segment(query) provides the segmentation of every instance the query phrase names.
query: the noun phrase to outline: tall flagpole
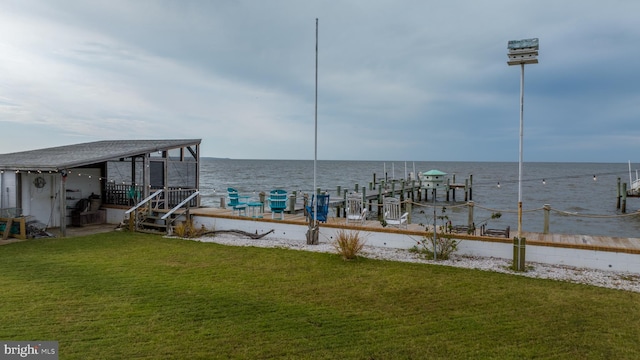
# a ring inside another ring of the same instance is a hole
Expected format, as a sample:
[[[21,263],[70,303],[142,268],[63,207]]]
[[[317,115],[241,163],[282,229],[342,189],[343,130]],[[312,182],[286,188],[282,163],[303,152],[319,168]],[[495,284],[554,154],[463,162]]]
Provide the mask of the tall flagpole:
[[[316,167],[317,159],[317,129],[318,125],[317,114],[318,85],[318,18],[316,18],[316,35],[315,58],[315,127],[314,150],[314,181],[313,192],[316,192],[316,173],[317,165]],[[318,199],[316,197],[315,204],[311,205],[316,207],[313,211],[314,217],[313,219],[315,228],[317,220],[317,204]]]

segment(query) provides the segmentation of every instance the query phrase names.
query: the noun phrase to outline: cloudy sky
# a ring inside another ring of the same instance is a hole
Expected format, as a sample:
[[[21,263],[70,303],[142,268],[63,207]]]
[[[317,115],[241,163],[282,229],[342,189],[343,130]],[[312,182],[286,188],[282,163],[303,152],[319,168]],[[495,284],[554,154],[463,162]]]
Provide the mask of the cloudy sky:
[[[640,133],[640,1],[595,0],[473,1],[388,0],[337,1],[289,0],[155,0],[0,0],[0,153],[108,139],[202,138],[202,156],[256,159],[314,159],[316,17],[319,22],[317,159],[435,161],[519,161],[520,67],[507,65],[507,41],[536,37],[540,39],[539,64],[525,67],[524,161],[609,162],[639,161]]]

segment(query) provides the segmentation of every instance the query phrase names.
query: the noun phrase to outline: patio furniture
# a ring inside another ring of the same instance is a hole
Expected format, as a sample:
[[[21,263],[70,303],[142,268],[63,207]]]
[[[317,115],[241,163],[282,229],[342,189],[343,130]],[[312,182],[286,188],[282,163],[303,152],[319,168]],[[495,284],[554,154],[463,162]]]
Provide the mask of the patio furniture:
[[[356,193],[352,193],[347,196],[346,203],[346,224],[357,222],[364,225],[368,211],[364,205],[363,202],[362,194]]]
[[[262,218],[263,216],[263,210],[262,212],[263,207],[263,203],[262,203],[258,201],[252,201],[247,203],[247,205],[249,209],[249,216],[253,218]]]
[[[384,221],[389,225],[400,228],[402,227],[407,228],[408,218],[408,212],[401,213],[401,204],[398,198],[391,197],[385,197],[383,201]]]
[[[233,188],[229,187],[228,190],[228,201],[227,206],[231,207],[234,214],[237,210],[239,216],[242,214],[246,216],[247,202],[248,196],[240,196],[237,190]]]
[[[287,206],[287,201],[288,197],[287,195],[287,191],[282,189],[278,189],[270,191],[269,202],[270,209],[272,214],[272,219],[275,218],[275,214],[280,214],[280,220],[284,220],[284,212]]]
[[[316,196],[312,195],[311,205],[306,207],[309,219],[315,219],[320,222],[326,223],[327,221],[329,202],[329,194],[319,194]]]

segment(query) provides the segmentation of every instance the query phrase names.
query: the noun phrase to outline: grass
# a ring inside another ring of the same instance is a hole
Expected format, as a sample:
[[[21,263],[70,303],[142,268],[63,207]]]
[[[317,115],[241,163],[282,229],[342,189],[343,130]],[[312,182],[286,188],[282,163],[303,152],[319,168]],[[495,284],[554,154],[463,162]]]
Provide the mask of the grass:
[[[640,355],[640,294],[581,285],[441,266],[360,259],[346,262],[338,255],[279,249],[233,247],[124,232],[65,239],[30,240],[0,247],[0,340],[58,340],[61,359],[190,359],[240,358],[345,359],[477,358],[630,359]]]

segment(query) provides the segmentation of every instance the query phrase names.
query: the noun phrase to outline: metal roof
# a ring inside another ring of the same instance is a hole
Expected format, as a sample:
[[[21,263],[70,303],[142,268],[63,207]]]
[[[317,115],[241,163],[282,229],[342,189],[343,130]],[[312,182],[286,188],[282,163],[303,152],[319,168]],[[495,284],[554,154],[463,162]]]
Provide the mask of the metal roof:
[[[423,173],[423,175],[428,176],[443,176],[448,174],[439,170],[433,169]]]
[[[120,158],[142,155],[154,152],[201,144],[201,139],[178,139],[176,140],[109,140],[92,142],[12,153],[0,154],[0,170],[9,170],[54,171],[94,164]]]

